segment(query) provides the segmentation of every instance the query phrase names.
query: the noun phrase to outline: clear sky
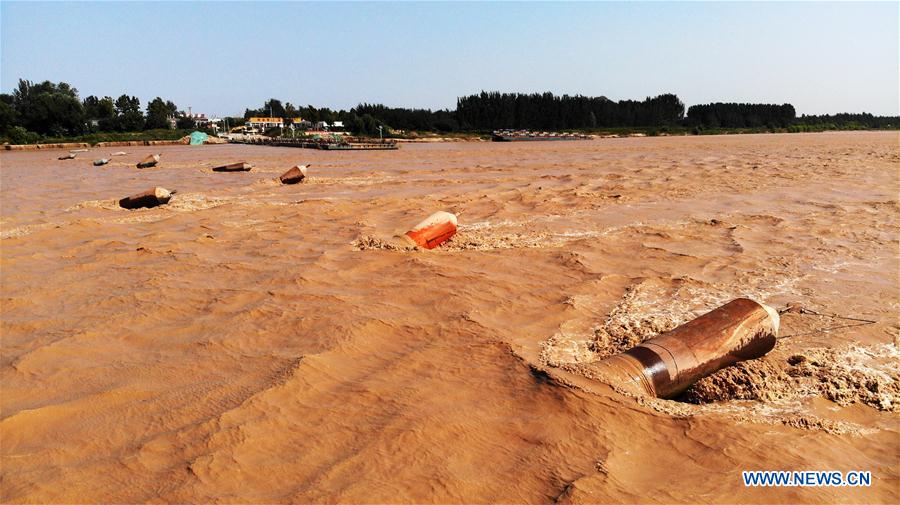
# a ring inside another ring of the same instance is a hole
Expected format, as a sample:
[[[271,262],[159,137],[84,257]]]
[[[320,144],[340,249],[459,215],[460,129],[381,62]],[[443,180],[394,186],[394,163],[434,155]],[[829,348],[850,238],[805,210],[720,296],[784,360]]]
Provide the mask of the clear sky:
[[[0,88],[9,93],[19,79],[65,81],[77,87],[81,95],[137,95],[144,105],[156,95],[209,115],[242,114],[245,107],[259,107],[269,96],[296,104],[349,108],[361,102],[410,107],[455,108],[456,97],[487,90],[603,95],[615,100],[644,97],[667,92],[675,93],[688,105],[715,101],[792,102],[799,113],[867,112],[885,115],[900,115],[900,3],[199,3],[25,3],[1,1],[0,12]]]

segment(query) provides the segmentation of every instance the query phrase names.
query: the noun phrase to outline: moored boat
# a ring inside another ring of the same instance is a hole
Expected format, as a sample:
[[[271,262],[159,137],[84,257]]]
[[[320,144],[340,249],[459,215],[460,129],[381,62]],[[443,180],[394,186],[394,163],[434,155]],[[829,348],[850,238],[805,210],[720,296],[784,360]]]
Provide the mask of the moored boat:
[[[588,135],[573,133],[543,132],[535,132],[524,130],[498,130],[493,132],[492,137],[492,141],[501,142],[524,141],[542,141],[565,140],[587,140],[592,138]]]

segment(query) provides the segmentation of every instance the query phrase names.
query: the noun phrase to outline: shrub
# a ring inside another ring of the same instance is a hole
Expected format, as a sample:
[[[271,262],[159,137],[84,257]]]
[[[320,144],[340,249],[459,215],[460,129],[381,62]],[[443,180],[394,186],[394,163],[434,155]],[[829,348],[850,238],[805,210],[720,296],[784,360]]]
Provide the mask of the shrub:
[[[11,144],[31,144],[40,142],[42,137],[38,134],[27,130],[23,127],[19,126],[11,127],[7,132],[7,136]]]

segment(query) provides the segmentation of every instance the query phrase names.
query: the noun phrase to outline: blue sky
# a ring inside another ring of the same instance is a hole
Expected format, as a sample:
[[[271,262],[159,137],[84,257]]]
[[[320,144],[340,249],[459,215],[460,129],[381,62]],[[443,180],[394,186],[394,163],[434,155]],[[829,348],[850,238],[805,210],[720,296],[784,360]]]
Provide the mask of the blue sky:
[[[289,103],[348,108],[362,102],[411,107],[454,108],[457,96],[488,90],[603,95],[616,100],[674,92],[688,105],[713,101],[790,102],[802,113],[867,112],[900,115],[900,3],[293,3],[283,2],[261,3],[29,3],[0,2],[0,88],[8,93],[19,79],[65,81],[78,88],[81,96],[133,94],[145,103],[157,95],[210,115],[241,114],[246,106],[256,107],[271,96]]]

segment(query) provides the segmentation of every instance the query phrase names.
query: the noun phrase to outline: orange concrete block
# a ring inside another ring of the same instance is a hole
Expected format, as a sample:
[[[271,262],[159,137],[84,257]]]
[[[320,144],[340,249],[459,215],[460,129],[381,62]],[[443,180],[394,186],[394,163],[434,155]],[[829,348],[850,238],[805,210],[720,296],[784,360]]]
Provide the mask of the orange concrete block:
[[[295,184],[303,181],[307,175],[308,165],[296,165],[279,177],[280,182],[283,184]]]
[[[405,237],[414,244],[428,249],[432,249],[439,246],[450,239],[457,231],[457,219],[455,215],[448,212],[440,211],[433,214],[418,224],[405,234]]]

